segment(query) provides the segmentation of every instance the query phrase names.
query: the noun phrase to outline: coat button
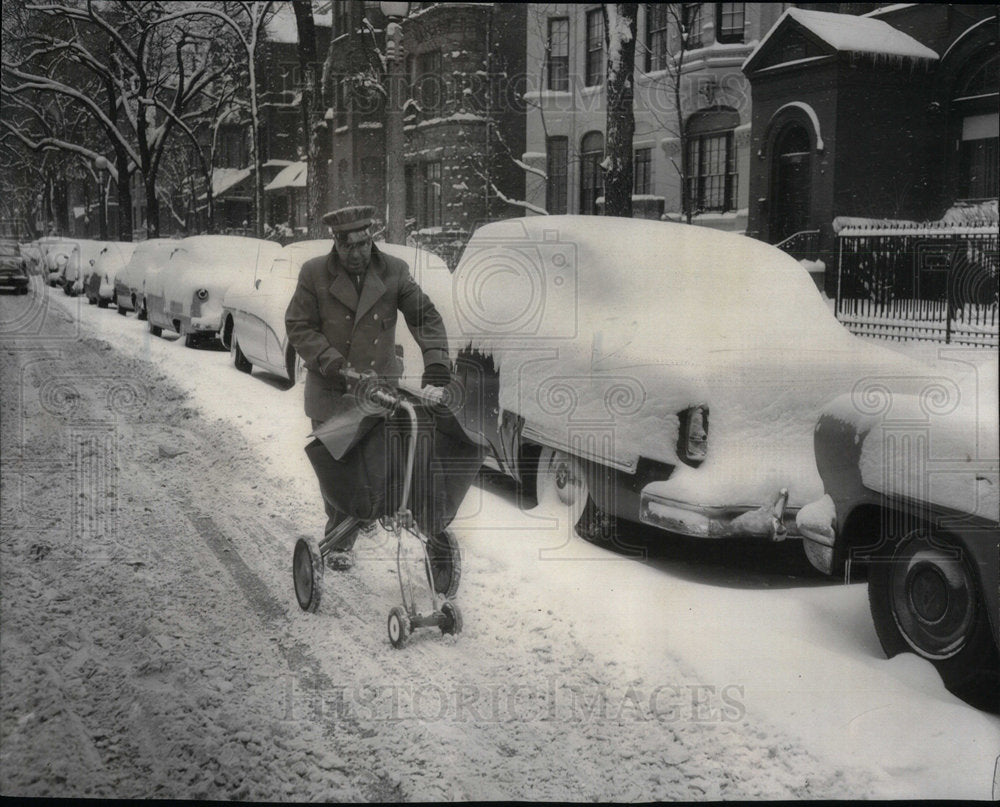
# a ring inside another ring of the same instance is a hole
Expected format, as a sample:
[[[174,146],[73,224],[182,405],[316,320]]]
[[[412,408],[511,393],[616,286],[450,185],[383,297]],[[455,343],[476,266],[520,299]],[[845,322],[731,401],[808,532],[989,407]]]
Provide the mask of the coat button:
[[[350,314],[347,314],[345,317],[346,320],[351,320],[351,318],[352,318]]]
[[[378,320],[379,317],[377,313],[376,312],[373,316],[374,319],[377,320]]]
[[[375,361],[371,361],[370,364],[371,367],[374,367],[375,363]]]
[[[373,340],[373,345],[377,345],[378,343],[378,338],[377,338]]]

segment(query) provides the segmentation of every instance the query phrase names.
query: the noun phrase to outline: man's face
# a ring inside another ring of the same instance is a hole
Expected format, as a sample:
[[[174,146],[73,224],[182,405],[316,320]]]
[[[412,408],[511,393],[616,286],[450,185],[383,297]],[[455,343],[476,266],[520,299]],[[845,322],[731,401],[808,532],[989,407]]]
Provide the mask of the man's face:
[[[366,229],[343,233],[339,233],[334,236],[335,246],[339,260],[351,273],[359,273],[367,267],[370,259],[372,242],[370,232]]]

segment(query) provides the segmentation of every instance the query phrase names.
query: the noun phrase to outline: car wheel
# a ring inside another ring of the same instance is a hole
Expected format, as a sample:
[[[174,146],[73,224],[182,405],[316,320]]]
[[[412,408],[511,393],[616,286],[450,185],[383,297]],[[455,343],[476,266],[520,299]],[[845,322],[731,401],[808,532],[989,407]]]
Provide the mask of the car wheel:
[[[195,348],[200,342],[200,335],[192,333],[187,333],[184,338],[184,343],[185,347],[190,348]]]
[[[869,603],[877,635],[888,658],[903,652],[912,652],[932,662],[949,690],[963,696],[969,694],[977,698],[985,693],[990,708],[995,711],[1000,700],[1000,654],[991,633],[979,582],[965,550],[945,536],[921,528],[890,544],[872,560],[869,570]]]
[[[573,524],[581,517],[589,497],[589,489],[582,464],[576,457],[555,449],[544,447],[540,453],[537,469],[537,497],[539,506],[564,508]]]
[[[107,309],[109,306],[109,301],[105,299],[97,298],[96,302],[99,308],[103,309]]]
[[[231,338],[231,353],[234,365],[239,371],[246,373],[251,373],[253,365],[246,357],[239,346],[235,331]]]
[[[119,315],[123,316],[127,316],[127,310],[123,307],[120,305],[117,306],[117,311]]]
[[[148,312],[144,300],[135,299],[134,304],[134,308],[138,320],[143,321],[148,319]]]
[[[151,321],[147,321],[148,327],[149,332],[154,336],[158,337],[162,335],[162,327],[160,326],[154,325]]]

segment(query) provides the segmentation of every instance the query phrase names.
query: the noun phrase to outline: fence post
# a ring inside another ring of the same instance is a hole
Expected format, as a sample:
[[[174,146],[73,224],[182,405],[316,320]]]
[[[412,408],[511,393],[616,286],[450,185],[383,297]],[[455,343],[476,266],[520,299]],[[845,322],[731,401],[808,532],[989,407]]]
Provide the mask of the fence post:
[[[838,232],[837,236],[838,246],[838,271],[837,286],[835,306],[835,317],[839,318],[841,302],[841,287],[842,275],[843,253],[843,238]]]

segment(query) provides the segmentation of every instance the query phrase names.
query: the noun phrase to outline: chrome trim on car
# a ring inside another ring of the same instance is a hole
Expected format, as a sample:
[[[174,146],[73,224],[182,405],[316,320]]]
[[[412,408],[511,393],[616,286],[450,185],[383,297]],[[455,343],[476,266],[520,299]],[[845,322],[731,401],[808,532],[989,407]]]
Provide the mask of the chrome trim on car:
[[[632,474],[636,473],[638,455],[631,455],[626,459],[621,459],[610,457],[587,450],[584,444],[569,445],[565,441],[525,424],[522,430],[522,437],[535,443],[565,452],[572,455]]]
[[[644,490],[640,496],[640,522],[665,530],[695,537],[711,538],[756,537],[777,541],[800,534],[795,521],[797,508],[787,508],[787,490],[781,489],[771,501],[755,507],[751,505],[723,506],[699,506],[651,494]]]

